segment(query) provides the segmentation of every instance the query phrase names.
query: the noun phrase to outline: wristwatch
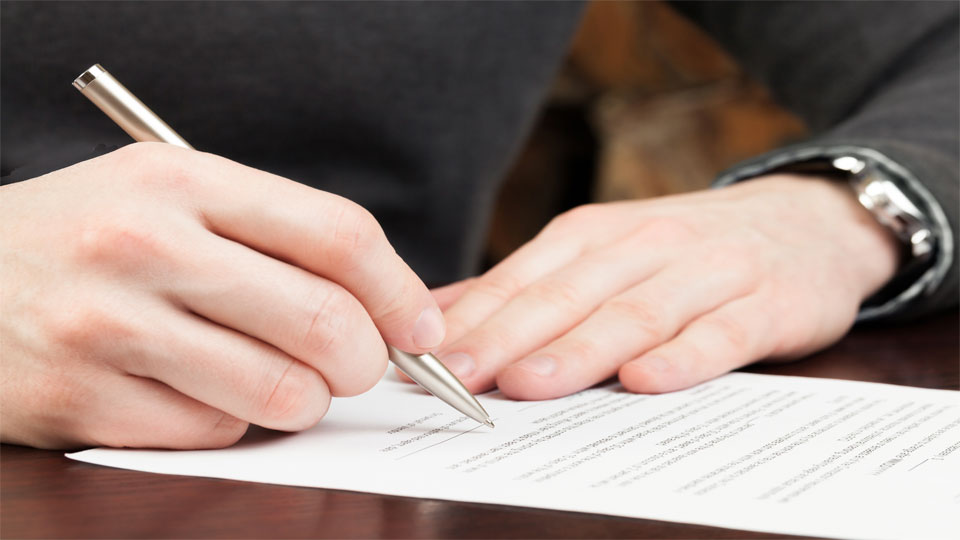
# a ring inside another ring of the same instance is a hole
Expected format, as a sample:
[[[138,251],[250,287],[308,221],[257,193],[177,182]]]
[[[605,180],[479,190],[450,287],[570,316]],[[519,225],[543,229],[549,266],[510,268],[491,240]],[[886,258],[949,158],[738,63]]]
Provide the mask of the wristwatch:
[[[936,238],[932,222],[910,199],[881,167],[860,157],[848,155],[833,158],[831,164],[835,170],[847,173],[849,182],[860,204],[872,213],[877,221],[891,231],[901,243],[905,258],[902,262],[901,268],[911,267],[929,262],[934,252]]]

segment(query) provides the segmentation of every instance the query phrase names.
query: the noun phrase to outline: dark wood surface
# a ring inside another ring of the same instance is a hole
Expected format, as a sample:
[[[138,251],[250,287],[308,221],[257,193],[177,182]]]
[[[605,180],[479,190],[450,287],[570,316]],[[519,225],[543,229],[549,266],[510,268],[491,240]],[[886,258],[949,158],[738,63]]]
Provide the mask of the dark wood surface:
[[[415,499],[318,489],[285,487],[223,480],[158,475],[105,468],[67,460],[61,453],[4,445],[0,454],[0,538],[153,538],[164,537],[296,538],[307,537],[342,538],[496,538],[773,538],[781,536],[673,523],[511,507]],[[960,348],[958,344],[958,315],[956,311],[902,326],[860,328],[830,349],[805,360],[788,364],[762,365],[748,368],[753,372],[859,380],[944,389],[958,389]]]

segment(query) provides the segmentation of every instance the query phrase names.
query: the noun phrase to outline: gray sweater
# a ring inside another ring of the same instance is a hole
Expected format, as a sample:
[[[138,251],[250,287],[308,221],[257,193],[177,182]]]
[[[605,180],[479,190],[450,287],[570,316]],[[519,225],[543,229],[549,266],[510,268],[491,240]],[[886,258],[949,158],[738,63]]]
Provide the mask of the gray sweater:
[[[0,150],[4,183],[26,179],[89,157],[96,145],[125,145],[130,139],[72,88],[71,80],[95,61],[104,65],[196,147],[353,199],[375,213],[398,251],[429,285],[447,282],[475,273],[497,184],[529,128],[577,24],[582,5],[576,3],[222,2],[3,2],[0,14],[0,49],[2,56]],[[872,151],[904,170],[904,183],[938,208],[941,250],[917,292],[889,302],[882,316],[913,316],[957,303],[958,286],[956,249],[958,206],[958,75],[958,4],[954,2],[704,3],[678,3],[677,8],[708,30],[750,70],[770,85],[777,99],[806,119],[817,135],[811,141],[744,163],[718,180],[727,183],[763,173],[794,161],[845,151]]]

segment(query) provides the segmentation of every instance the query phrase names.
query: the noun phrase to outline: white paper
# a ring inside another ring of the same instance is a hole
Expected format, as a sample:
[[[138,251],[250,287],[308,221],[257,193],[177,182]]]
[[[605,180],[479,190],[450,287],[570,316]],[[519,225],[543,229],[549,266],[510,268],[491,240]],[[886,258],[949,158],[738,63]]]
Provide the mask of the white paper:
[[[80,461],[137,470],[420,497],[534,507],[683,522],[776,533],[853,538],[960,538],[960,393],[846,381],[734,373],[682,392],[652,396],[629,394],[617,385],[588,390],[567,398],[538,402],[512,402],[495,393],[480,397],[498,427],[492,430],[463,417],[419,388],[387,378],[366,395],[335,401],[327,417],[316,428],[297,434],[271,434],[242,441],[229,449],[206,451],[172,451],[95,449],[68,455]]]

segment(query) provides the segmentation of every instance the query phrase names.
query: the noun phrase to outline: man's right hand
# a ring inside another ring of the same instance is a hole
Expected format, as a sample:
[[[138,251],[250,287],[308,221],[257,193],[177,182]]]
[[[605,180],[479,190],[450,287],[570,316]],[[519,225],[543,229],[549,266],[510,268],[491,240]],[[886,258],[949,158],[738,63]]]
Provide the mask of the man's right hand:
[[[2,188],[0,219],[1,292],[0,437],[5,442],[51,448],[90,445],[181,448],[223,447],[238,441],[250,423],[281,430],[301,430],[316,424],[328,409],[330,396],[352,396],[371,388],[384,372],[387,360],[385,342],[414,353],[423,353],[443,342],[443,318],[429,291],[392,248],[375,219],[361,207],[342,198],[214,156],[158,143],[139,143],[53,173]]]

